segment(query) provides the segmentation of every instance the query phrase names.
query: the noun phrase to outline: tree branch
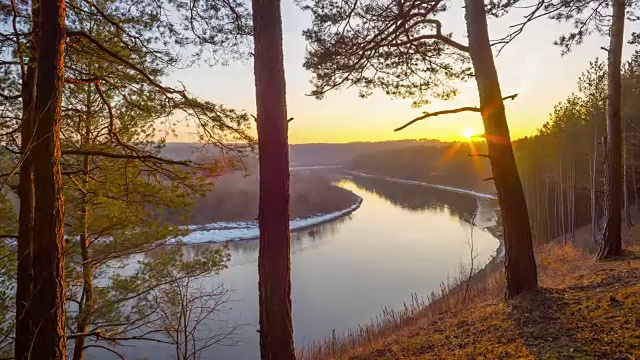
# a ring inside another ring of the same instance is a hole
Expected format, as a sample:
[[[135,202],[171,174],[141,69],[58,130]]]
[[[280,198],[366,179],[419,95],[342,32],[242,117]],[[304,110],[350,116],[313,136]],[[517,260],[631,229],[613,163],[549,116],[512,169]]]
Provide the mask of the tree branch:
[[[82,349],[93,348],[100,348],[110,352],[114,354],[123,360],[126,360],[126,358],[122,355],[116,351],[108,347],[102,345],[92,344],[91,345],[87,345]]]
[[[396,132],[402,130],[415,123],[430,117],[433,117],[442,115],[453,114],[463,112],[480,112],[480,109],[476,107],[464,107],[460,108],[440,111],[432,113],[425,112],[424,115],[418,117],[399,127],[394,130]]]
[[[432,113],[425,112],[424,115],[418,117],[399,127],[393,130],[396,132],[402,130],[418,121],[423,120],[427,118],[432,117],[443,115],[453,114],[463,112],[481,112],[481,109],[476,107],[464,107],[460,108],[447,110],[444,110]],[[513,100],[520,94],[513,94],[502,98],[502,100]]]
[[[81,155],[96,156],[112,158],[121,159],[130,159],[137,160],[146,161],[150,160],[167,164],[190,166],[194,164],[189,161],[180,161],[168,159],[149,154],[132,155],[130,154],[121,154],[95,150],[64,150],[61,155]]]

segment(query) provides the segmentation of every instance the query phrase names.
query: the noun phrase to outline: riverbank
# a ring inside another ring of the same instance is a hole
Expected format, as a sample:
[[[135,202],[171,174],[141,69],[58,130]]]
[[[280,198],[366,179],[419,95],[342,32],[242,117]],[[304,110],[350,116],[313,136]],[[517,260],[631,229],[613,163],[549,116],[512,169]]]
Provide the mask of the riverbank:
[[[479,192],[472,190],[448,186],[410,180],[401,179],[382,176],[363,173],[345,169],[344,171],[349,174],[357,176],[366,177],[385,180],[398,183],[421,186],[430,187],[442,190],[459,193],[471,195],[477,197],[495,200],[498,198],[493,195]]]
[[[246,221],[244,222],[217,222],[209,224],[188,226],[187,228],[191,230],[190,233],[182,237],[182,241],[189,244],[200,243],[208,243],[256,239],[259,238],[258,222],[254,221]],[[323,224],[334,221],[340,218],[347,216],[357,210],[362,205],[362,198],[352,193],[353,196],[356,200],[352,205],[345,209],[327,214],[318,214],[307,218],[297,219],[290,220],[290,230],[293,232],[304,231]]]
[[[474,276],[468,287],[463,282],[454,287],[444,287],[441,294],[430,299],[430,304],[423,307],[407,308],[404,319],[386,323],[385,327],[354,333],[349,337],[328,341],[308,350],[303,359],[348,359],[352,360],[395,359],[473,359],[477,358],[508,359],[634,359],[640,356],[640,332],[638,325],[640,310],[640,235],[640,227],[634,227],[626,233],[624,247],[629,250],[624,258],[608,262],[594,261],[594,255],[570,245],[562,245],[557,242],[540,247],[536,253],[541,292],[525,295],[514,301],[504,301],[504,276],[502,267],[497,265],[485,268],[480,276]]]

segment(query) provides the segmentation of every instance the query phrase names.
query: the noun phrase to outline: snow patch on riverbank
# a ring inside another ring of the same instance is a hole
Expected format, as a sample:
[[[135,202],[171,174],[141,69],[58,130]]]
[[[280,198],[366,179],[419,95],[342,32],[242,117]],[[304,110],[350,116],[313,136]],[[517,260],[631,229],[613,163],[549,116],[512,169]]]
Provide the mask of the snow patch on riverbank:
[[[246,222],[218,222],[205,225],[195,225],[187,226],[191,231],[189,234],[181,238],[184,243],[224,242],[228,241],[247,240],[259,238],[259,231],[257,222]],[[307,218],[290,220],[290,226],[291,231],[299,231],[330,222],[347,215],[358,209],[362,203],[362,199],[358,196],[356,202],[348,208],[328,214],[320,214]]]
[[[441,185],[431,184],[422,182],[392,178],[375,175],[372,175],[353,171],[345,170],[348,173],[359,176],[366,177],[381,179],[400,183],[430,187],[448,191],[466,194],[482,198],[493,199],[497,199],[494,195],[483,193],[476,192],[471,190],[463,189]]]

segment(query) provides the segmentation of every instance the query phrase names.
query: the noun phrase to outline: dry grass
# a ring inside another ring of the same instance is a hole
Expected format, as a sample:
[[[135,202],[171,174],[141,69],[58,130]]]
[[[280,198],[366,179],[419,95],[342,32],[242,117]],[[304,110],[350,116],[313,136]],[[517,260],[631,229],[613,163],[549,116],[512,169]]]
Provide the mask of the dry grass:
[[[312,343],[298,351],[298,360],[337,359],[341,359],[357,350],[362,351],[369,350],[407,329],[420,325],[444,313],[485,301],[494,297],[504,289],[504,278],[501,268],[501,264],[493,259],[486,267],[474,273],[469,281],[469,270],[463,267],[459,267],[457,276],[441,284],[439,290],[428,295],[427,299],[413,295],[411,301],[404,304],[403,308],[398,310],[383,308],[382,313],[367,324],[363,325],[344,334],[333,333],[331,337]]]
[[[395,312],[388,310],[370,324],[341,337],[335,335],[321,343],[317,343],[300,353],[300,359],[349,359],[353,360],[390,359],[640,359],[640,238],[640,226],[627,232],[626,245],[631,250],[625,258],[614,261],[596,262],[592,255],[571,246],[552,244],[540,247],[537,257],[541,292],[529,294],[510,302],[503,300],[504,284],[501,264],[492,264],[472,278],[469,295],[464,300],[464,277],[460,277],[449,285],[443,285],[439,294],[432,294],[426,302],[415,299],[402,310]]]

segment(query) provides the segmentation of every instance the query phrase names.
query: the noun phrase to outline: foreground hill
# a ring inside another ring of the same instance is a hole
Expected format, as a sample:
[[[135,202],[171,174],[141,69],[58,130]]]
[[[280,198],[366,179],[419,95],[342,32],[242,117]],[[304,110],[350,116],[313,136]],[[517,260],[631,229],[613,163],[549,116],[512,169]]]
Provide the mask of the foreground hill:
[[[635,227],[628,232],[625,239],[627,251],[626,257],[613,261],[595,261],[592,255],[569,245],[550,244],[540,248],[537,256],[541,289],[538,293],[525,295],[512,302],[503,300],[502,268],[497,265],[475,280],[469,293],[468,301],[464,301],[460,285],[412,318],[401,321],[402,325],[379,329],[364,342],[361,336],[359,344],[345,342],[334,348],[333,354],[323,358],[359,360],[428,359],[639,359],[640,353],[640,227]]]

